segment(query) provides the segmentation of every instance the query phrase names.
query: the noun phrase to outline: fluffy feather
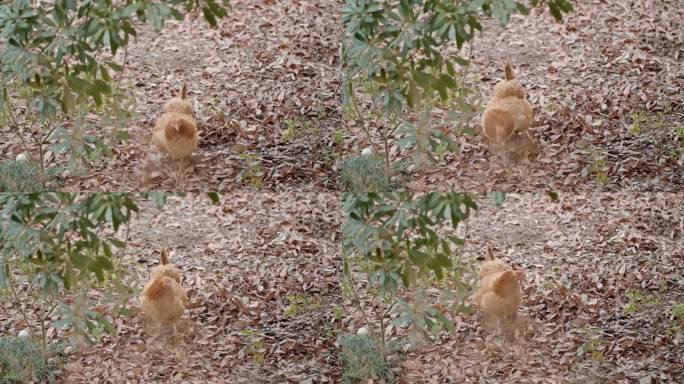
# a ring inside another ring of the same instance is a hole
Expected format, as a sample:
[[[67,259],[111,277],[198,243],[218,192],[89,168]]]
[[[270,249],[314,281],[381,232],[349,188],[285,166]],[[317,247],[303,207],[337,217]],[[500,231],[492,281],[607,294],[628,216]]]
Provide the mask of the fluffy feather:
[[[525,92],[521,83],[516,79],[511,65],[507,63],[505,67],[505,79],[495,85],[492,97],[484,111],[482,119],[482,126],[483,134],[491,149],[497,150],[510,148],[523,143],[530,145],[536,144],[528,130],[532,121],[533,113],[532,106],[525,98]],[[521,134],[525,134],[524,140],[517,137]]]
[[[489,249],[490,260],[485,261],[482,265],[479,272],[480,282],[480,288],[473,298],[487,320],[497,320],[500,322],[512,315],[515,315],[521,303],[521,293],[520,282],[524,276],[524,272],[512,270],[504,261],[492,257]]]
[[[168,101],[163,108],[163,113],[158,119],[153,131],[152,142],[160,151],[167,153],[174,159],[182,159],[188,157],[197,148],[198,140],[198,132],[191,104],[187,99],[187,93],[185,85],[183,85],[179,97],[175,97]]]
[[[161,255],[161,264],[153,268],[151,272],[151,278],[144,288],[142,293],[141,300],[143,312],[151,320],[160,325],[174,325],[177,320],[183,315],[187,302],[187,291],[180,284],[180,271],[174,266],[168,263],[168,259],[166,251],[162,250]]]

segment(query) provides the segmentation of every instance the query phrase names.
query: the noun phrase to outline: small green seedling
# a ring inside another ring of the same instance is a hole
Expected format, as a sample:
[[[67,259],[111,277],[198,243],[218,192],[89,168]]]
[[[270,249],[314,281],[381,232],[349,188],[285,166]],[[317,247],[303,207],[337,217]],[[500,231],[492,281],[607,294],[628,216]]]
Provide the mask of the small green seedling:
[[[246,342],[243,350],[246,355],[251,357],[255,363],[260,365],[264,364],[265,360],[265,355],[266,349],[263,340],[263,335],[260,331],[256,330],[243,330],[239,332],[246,340]]]
[[[590,353],[592,359],[596,362],[601,362],[604,357],[603,351],[605,348],[604,342],[601,335],[601,329],[594,327],[588,326],[579,329],[579,332],[585,335],[586,339],[580,350],[584,353]]]
[[[590,164],[588,169],[588,173],[593,175],[598,183],[604,185],[608,182],[608,176],[607,172],[609,168],[604,158],[604,154],[596,150],[591,148],[587,148],[586,153],[590,160]]]
[[[624,305],[623,311],[625,314],[630,315],[636,313],[642,303],[644,303],[645,299],[644,295],[641,293],[636,291],[632,291],[627,293],[627,298],[629,299],[628,303]]]
[[[287,298],[289,304],[284,310],[284,314],[288,317],[295,317],[299,314],[305,313],[320,308],[321,304],[312,299],[301,295],[289,295],[285,298]]]
[[[260,160],[258,156],[250,154],[240,154],[239,158],[244,161],[246,168],[241,172],[240,177],[240,181],[247,181],[250,185],[256,189],[261,189],[263,186],[263,176],[264,172],[263,167]]]
[[[311,122],[300,117],[293,118],[288,118],[284,119],[283,124],[285,128],[281,135],[282,139],[287,142],[293,141],[304,136],[315,134],[319,132],[319,129],[313,125]],[[320,114],[318,118],[314,118],[314,122],[317,124],[320,118]]]
[[[346,191],[357,193],[366,192],[377,192],[390,191],[398,189],[406,182],[405,176],[408,166],[408,161],[399,161],[392,164],[392,171],[393,175],[398,175],[403,177],[391,177],[391,182],[388,181],[385,174],[385,166],[383,160],[370,156],[361,155],[344,158],[341,163],[341,179]]]
[[[334,145],[338,146],[342,144],[343,140],[343,133],[341,130],[337,129],[331,133],[331,139]]]

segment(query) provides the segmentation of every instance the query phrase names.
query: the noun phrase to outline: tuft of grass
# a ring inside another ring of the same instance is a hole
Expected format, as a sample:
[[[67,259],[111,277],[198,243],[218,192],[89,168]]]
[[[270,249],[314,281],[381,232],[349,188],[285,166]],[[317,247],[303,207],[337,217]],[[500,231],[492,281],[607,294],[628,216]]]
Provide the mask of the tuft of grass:
[[[312,311],[321,307],[320,303],[316,302],[314,299],[310,298],[300,295],[287,295],[287,299],[289,304],[284,310],[284,315],[288,317],[295,317],[300,314]]]
[[[684,303],[678,303],[673,306],[671,311],[674,318],[678,320],[684,320]]]
[[[0,339],[0,384],[14,384],[34,382],[52,383],[56,381],[56,372],[65,360],[65,343],[56,343],[48,346],[47,359],[44,359],[41,353],[39,344],[31,338],[6,337]]]
[[[676,128],[676,134],[678,138],[679,139],[683,139],[684,141],[684,124],[680,125]]]
[[[672,132],[670,132],[670,126],[667,117],[673,110],[668,107],[663,111],[655,113],[651,113],[646,111],[641,111],[629,114],[629,119],[630,123],[627,129],[628,134],[634,137],[640,136],[644,137],[649,136],[655,136],[655,143],[662,149],[667,146],[666,153],[674,162],[684,163],[684,150],[681,146],[672,148],[667,145],[670,143],[670,134],[675,142],[684,139],[684,125],[681,124],[676,126],[672,123]]]
[[[625,294],[629,300],[627,304],[626,303],[623,309],[623,312],[628,315],[635,313],[639,309],[640,305],[644,303],[645,299],[644,295],[637,291],[632,291]]]
[[[607,171],[610,169],[605,159],[605,153],[595,149],[591,148],[586,148],[585,152],[589,159],[589,165],[586,171],[589,175],[594,175],[595,179],[599,184],[604,185],[608,182],[608,176]]]
[[[355,383],[371,379],[393,384],[395,380],[393,369],[396,364],[391,359],[386,359],[383,355],[381,346],[379,341],[369,335],[351,335],[348,334],[339,336],[338,341],[342,351],[341,356],[343,367],[343,374],[342,379],[343,383]],[[399,351],[399,342],[392,342],[387,345],[388,352],[394,352]]]
[[[664,127],[666,123],[663,117],[664,112],[660,112],[656,114],[650,114],[646,112],[642,111],[630,114],[631,123],[628,129],[628,133],[633,136],[637,136],[644,132],[654,130],[658,130]]]
[[[346,191],[355,193],[391,191],[401,188],[407,181],[406,173],[409,163],[404,160],[393,163],[391,172],[392,176],[389,182],[385,176],[385,165],[384,161],[372,156],[351,156],[342,160],[341,165],[341,181]]]
[[[342,144],[343,140],[343,133],[341,130],[337,129],[331,133],[331,139],[334,145],[338,146]]]
[[[282,139],[287,142],[290,142],[305,136],[318,134],[320,130],[309,120],[299,117],[295,117],[293,118],[286,118],[283,122],[284,129],[281,135]],[[317,125],[319,120],[325,116],[320,115],[312,120]]]
[[[254,363],[261,365],[264,364],[266,357],[266,347],[263,340],[263,335],[260,331],[256,330],[241,330],[240,334],[245,340],[243,351],[245,355],[250,356]]]
[[[245,164],[245,169],[243,169],[240,175],[240,180],[249,182],[250,185],[256,189],[261,189],[263,186],[263,180],[264,170],[260,159],[257,155],[247,154],[240,154],[239,157]]]
[[[601,330],[599,328],[588,326],[579,329],[580,333],[585,335],[585,343],[581,347],[582,353],[590,353],[592,358],[595,362],[599,362],[603,361],[604,355],[605,343],[602,338]]]
[[[670,327],[668,331],[671,337],[678,339],[684,337],[684,303],[678,303],[672,306],[671,312],[673,317],[675,321]]]
[[[674,161],[679,163],[684,164],[684,146],[680,145],[676,148],[675,148],[670,151],[670,155]],[[684,124],[680,124],[676,129],[676,133],[677,139],[681,141],[684,140]]]
[[[343,317],[343,311],[341,307],[335,307],[332,313],[333,319],[336,321],[341,321]]]
[[[22,161],[9,160],[0,162],[0,192],[33,192],[43,190],[42,185],[39,180],[39,176],[38,167],[34,164],[27,161]]]

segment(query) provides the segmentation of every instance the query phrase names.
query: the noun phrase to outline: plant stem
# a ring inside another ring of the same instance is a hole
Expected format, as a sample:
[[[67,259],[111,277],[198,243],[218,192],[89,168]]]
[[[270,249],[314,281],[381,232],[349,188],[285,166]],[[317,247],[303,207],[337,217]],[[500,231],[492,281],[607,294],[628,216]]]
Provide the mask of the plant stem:
[[[7,105],[8,115],[11,121],[11,124],[16,136],[18,137],[21,143],[22,147],[27,154],[29,153],[29,149],[28,145],[25,140],[23,135],[20,132],[19,126],[16,120],[15,111],[10,100],[7,100]]]
[[[45,317],[41,317],[37,312],[36,315],[39,319],[40,324],[41,328],[41,353],[43,358],[46,363],[47,361],[47,340],[45,325]]]
[[[34,141],[38,146],[40,165],[40,181],[44,189],[46,185],[45,174],[45,153],[43,149],[44,141],[42,136],[38,133],[34,133],[34,127],[36,123],[36,118],[31,118],[31,124],[29,128],[29,132]]]
[[[373,140],[371,136],[370,131],[366,126],[362,118],[360,110],[355,96],[353,96],[348,99],[351,101],[352,107],[356,115],[356,123],[360,126],[362,130],[365,134],[375,154],[377,151],[377,147]]]
[[[380,337],[381,343],[381,350],[384,362],[387,362],[387,359],[388,355],[386,345],[385,334],[384,317],[380,316],[381,334],[381,339]]]
[[[391,313],[391,311],[396,303],[396,301],[389,305],[385,310],[381,312],[374,305],[372,308],[376,316],[379,320],[381,329],[380,332],[381,350],[383,358],[383,361],[387,362],[387,359],[389,355],[387,348],[387,343],[385,335],[385,320]]]
[[[33,330],[29,321],[28,316],[25,311],[21,305],[21,301],[18,298],[15,289],[14,282],[10,275],[8,279],[8,284],[9,290],[12,296],[14,303],[16,303],[23,318],[30,335],[34,334]]]
[[[351,302],[356,303],[357,309],[361,312],[365,323],[367,327],[371,328],[371,323],[368,317],[363,304],[362,303],[361,299],[356,291],[356,282],[352,275],[353,272],[349,268],[349,273],[344,273],[346,279],[347,279],[350,286],[350,290],[355,299]],[[350,265],[346,256],[344,256],[347,260],[348,265]],[[372,335],[372,328],[370,331]]]
[[[390,156],[389,149],[390,151],[390,139],[394,134],[398,128],[401,124],[401,120],[399,123],[395,122],[394,127],[382,136],[383,139],[385,163],[385,176],[387,184],[391,184],[392,172]]]

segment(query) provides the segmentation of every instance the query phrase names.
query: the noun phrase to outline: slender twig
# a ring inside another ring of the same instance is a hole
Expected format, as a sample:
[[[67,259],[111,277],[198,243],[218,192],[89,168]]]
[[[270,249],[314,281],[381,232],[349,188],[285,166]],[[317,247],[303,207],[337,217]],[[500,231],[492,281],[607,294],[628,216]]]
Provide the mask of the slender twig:
[[[360,108],[356,100],[356,96],[353,96],[349,99],[352,105],[352,108],[356,115],[355,119],[357,124],[365,134],[375,154],[378,151],[376,145],[372,139],[369,128],[366,125],[361,115]]]
[[[119,87],[122,80],[123,80],[123,76],[125,72],[127,63],[128,51],[128,42],[124,47],[124,56],[122,65],[122,69],[121,69],[118,81],[119,85],[118,83]]]
[[[29,118],[30,122],[30,126],[28,128],[30,134],[33,140],[38,146],[40,165],[40,180],[43,187],[45,187],[45,152],[43,148],[44,140],[42,136],[38,131],[38,129],[34,129],[37,123],[37,119],[34,115],[33,117]],[[32,116],[30,113],[26,116]],[[30,108],[28,105],[26,109]]]
[[[389,131],[381,133],[383,141],[384,150],[385,170],[385,175],[387,183],[390,184],[391,182],[392,173],[390,155],[390,140],[394,135],[396,131],[401,125],[401,120],[397,121],[399,122],[394,122],[394,125]]]
[[[395,301],[388,306],[384,311],[380,311],[376,306],[372,306],[371,308],[380,322],[380,336],[381,346],[383,358],[386,362],[389,354],[387,350],[387,343],[385,335],[385,321],[388,316],[391,312],[394,306],[397,302]]]
[[[343,273],[350,287],[350,291],[354,297],[353,303],[357,303],[357,309],[361,312],[367,327],[371,328],[371,323],[368,317],[363,304],[360,297],[356,291],[356,282],[353,277],[353,272],[350,267],[349,274]],[[348,265],[350,265],[348,256],[344,256]],[[372,328],[370,332],[372,335]]]
[[[19,125],[16,120],[15,114],[15,110],[10,100],[7,100],[7,105],[8,115],[10,119],[13,130],[21,142],[22,148],[29,154],[29,147],[24,138],[24,135],[20,133],[20,129]]]
[[[12,280],[11,275],[8,280],[9,281],[8,288],[9,286],[9,291],[12,296],[13,300],[17,305],[26,325],[28,329],[30,334],[33,335],[34,333],[28,318],[28,316],[25,311],[21,304],[21,302],[18,297],[16,293],[13,278]]]
[[[471,66],[471,62],[473,55],[473,53],[474,39],[470,40],[468,58],[468,65],[466,65],[464,70],[462,74],[462,85],[464,85],[468,73]]]

